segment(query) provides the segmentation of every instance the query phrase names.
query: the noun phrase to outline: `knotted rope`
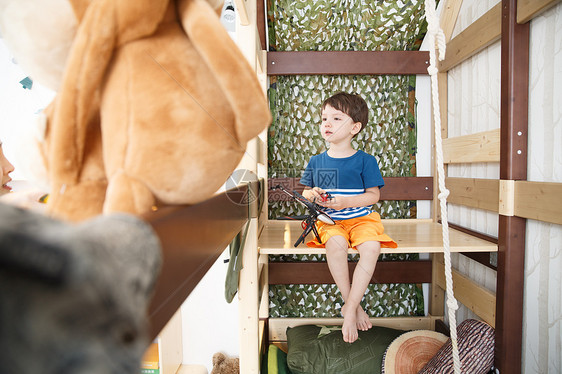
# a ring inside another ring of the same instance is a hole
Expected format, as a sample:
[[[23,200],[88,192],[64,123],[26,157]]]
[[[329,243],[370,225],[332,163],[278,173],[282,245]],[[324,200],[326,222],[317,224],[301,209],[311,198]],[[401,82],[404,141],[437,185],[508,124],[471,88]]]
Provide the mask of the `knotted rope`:
[[[445,56],[446,43],[445,42],[445,35],[439,25],[439,20],[437,16],[435,0],[425,0],[425,13],[428,26],[428,31],[426,36],[429,41],[430,65],[427,69],[431,79],[431,86],[434,121],[435,143],[439,192],[438,196],[440,204],[440,208],[442,221],[442,230],[444,253],[446,285],[447,302],[454,370],[454,374],[461,374],[461,368],[457,339],[456,318],[455,313],[458,308],[457,300],[454,297],[451,264],[451,257],[446,202],[449,191],[446,187],[444,182],[445,176],[443,161],[442,140],[440,131],[441,129],[440,110],[437,73],[438,75],[438,70],[436,66],[436,48],[439,52],[439,60],[443,60]]]

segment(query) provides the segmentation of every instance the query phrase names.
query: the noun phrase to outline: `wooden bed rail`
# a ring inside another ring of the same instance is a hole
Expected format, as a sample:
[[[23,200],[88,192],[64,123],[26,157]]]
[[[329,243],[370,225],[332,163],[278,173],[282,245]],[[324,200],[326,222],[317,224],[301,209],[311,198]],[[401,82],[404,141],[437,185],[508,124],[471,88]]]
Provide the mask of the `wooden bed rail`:
[[[517,22],[521,24],[529,21],[543,12],[549,9],[561,1],[559,0],[519,0],[517,6]]]
[[[155,287],[155,291],[149,309],[150,328],[152,338],[156,337],[180,306],[232,240],[240,231],[249,218],[249,205],[246,197],[255,193],[258,183],[254,182],[224,192],[196,205],[188,206],[170,206],[161,208],[154,212],[144,215],[143,219],[152,226],[161,243],[163,260],[162,268]]]
[[[273,343],[287,350],[287,340],[286,331],[288,327],[292,327],[309,324],[318,325],[342,325],[344,318],[270,318],[267,320],[268,326],[267,337],[270,343]],[[369,318],[374,326],[379,326],[401,330],[435,330],[437,322],[442,321],[442,317],[428,316],[421,316],[417,317],[381,317]]]
[[[383,219],[385,232],[398,243],[398,248],[382,248],[380,253],[443,253],[442,230],[441,225],[430,220],[410,219]],[[293,220],[269,220],[265,225],[259,239],[260,254],[269,255],[312,254],[325,254],[325,248],[311,248],[302,243],[296,249],[293,244],[303,231],[299,221]],[[498,248],[497,244],[492,243],[486,240],[455,230],[450,231],[450,246],[451,252],[496,252]],[[353,254],[356,250],[348,249],[348,253]]]
[[[446,54],[446,58],[439,65],[439,71],[444,72],[448,71],[462,62],[475,55],[482,50],[500,40],[501,36],[502,5],[501,1],[489,10],[454,38],[447,43]],[[562,0],[519,0],[517,3],[517,23],[524,24],[560,2]]]
[[[332,74],[373,75],[395,75],[428,74],[427,69],[429,65],[429,53],[425,51],[292,51],[288,52],[267,52],[267,75],[328,75]]]
[[[472,178],[463,178],[447,177],[445,183],[450,192],[448,203],[495,212],[507,216],[514,216],[562,225],[562,216],[558,208],[562,205],[562,183],[526,181],[522,180],[507,180]]]
[[[455,37],[447,43],[446,56],[444,60],[439,63],[439,71],[444,72],[448,71],[485,48],[500,40],[501,32],[501,3],[499,3],[483,15]]]
[[[452,272],[454,293],[457,300],[477,315],[493,327],[495,327],[496,319],[496,297],[495,293],[478,284],[462,274],[453,268]],[[441,289],[446,290],[446,283],[444,269],[444,263],[438,259],[436,269],[436,283]]]
[[[496,129],[462,136],[443,138],[443,158],[445,164],[462,163],[491,162],[500,162],[500,128]]]
[[[385,186],[381,190],[381,195],[380,200],[433,200],[433,177],[384,177]],[[293,189],[300,193],[304,190],[305,186],[299,183],[300,178],[270,178],[268,181],[268,188],[270,189],[268,197],[269,202],[278,201],[285,201],[291,198],[281,191],[270,190],[275,186],[280,184],[288,189]]]

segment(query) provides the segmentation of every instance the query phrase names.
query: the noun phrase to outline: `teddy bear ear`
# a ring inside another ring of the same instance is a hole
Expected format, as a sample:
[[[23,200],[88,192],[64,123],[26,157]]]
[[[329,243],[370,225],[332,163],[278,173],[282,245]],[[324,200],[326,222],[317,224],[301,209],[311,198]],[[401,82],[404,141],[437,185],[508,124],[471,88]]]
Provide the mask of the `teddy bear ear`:
[[[256,136],[271,123],[271,116],[265,95],[254,70],[222,25],[219,19],[205,0],[181,0],[178,8],[181,22],[184,29],[194,46],[215,76],[217,81],[230,104],[236,117],[234,126],[238,140],[245,143]]]
[[[217,366],[219,365],[226,360],[226,356],[222,352],[218,352],[213,355],[213,359],[212,360],[213,366]]]
[[[207,0],[207,1],[211,7],[216,13],[219,17],[220,17],[225,1],[223,0]]]
[[[81,21],[86,11],[92,0],[71,0],[69,1],[71,5],[75,15],[78,21]]]

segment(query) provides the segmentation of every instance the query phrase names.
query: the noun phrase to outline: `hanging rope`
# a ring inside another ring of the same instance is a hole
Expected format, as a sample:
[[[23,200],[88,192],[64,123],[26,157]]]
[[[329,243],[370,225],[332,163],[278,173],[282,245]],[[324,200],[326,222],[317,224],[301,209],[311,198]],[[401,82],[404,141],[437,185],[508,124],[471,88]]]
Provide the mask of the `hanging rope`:
[[[444,252],[447,302],[454,370],[455,374],[461,374],[461,366],[459,356],[457,338],[457,328],[455,312],[458,308],[457,300],[454,297],[451,264],[451,258],[448,221],[447,217],[446,200],[449,193],[445,185],[441,131],[440,109],[439,102],[438,83],[436,61],[436,47],[439,52],[439,60],[443,60],[445,56],[446,43],[444,34],[439,25],[439,20],[437,16],[435,0],[425,0],[425,13],[428,26],[428,31],[426,37],[429,39],[430,65],[427,69],[431,79],[431,87],[433,108],[438,181],[439,191],[438,198],[439,198],[442,223],[442,231]]]

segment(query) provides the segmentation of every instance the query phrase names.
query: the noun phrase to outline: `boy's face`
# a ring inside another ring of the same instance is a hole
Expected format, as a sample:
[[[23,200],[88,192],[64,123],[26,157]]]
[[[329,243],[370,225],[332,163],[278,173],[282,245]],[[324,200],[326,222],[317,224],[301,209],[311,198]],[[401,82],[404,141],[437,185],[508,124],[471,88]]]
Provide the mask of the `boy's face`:
[[[0,196],[11,191],[11,188],[7,184],[12,180],[8,173],[14,172],[14,167],[7,159],[4,155],[2,150],[2,146],[0,144],[0,183],[1,181],[0,190]]]
[[[324,139],[329,142],[335,144],[345,141],[350,142],[354,135],[360,131],[361,127],[361,122],[354,122],[350,116],[341,111],[334,108],[327,104],[322,111],[321,134]]]

